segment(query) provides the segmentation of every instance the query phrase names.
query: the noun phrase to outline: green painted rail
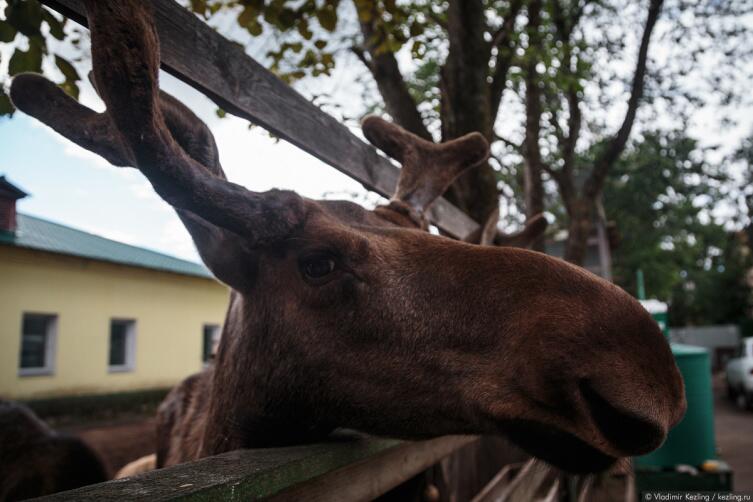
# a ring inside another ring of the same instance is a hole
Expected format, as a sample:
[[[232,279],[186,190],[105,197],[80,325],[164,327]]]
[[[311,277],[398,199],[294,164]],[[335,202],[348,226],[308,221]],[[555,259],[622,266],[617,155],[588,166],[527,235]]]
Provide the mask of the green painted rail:
[[[474,436],[449,436],[417,442],[365,437],[350,434],[336,438],[333,442],[301,446],[235,451],[143,474],[139,476],[92,485],[36,499],[50,501],[63,500],[90,501],[113,500],[145,501],[184,500],[196,501],[213,500],[241,501],[267,499],[279,501],[370,500],[386,492],[430,467],[459,448],[478,439]]]

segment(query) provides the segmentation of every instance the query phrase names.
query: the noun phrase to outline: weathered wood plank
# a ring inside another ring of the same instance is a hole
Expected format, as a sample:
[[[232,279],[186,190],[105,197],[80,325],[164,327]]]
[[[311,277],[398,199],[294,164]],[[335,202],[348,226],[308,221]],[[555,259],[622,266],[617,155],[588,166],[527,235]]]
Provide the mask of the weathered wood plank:
[[[294,502],[304,500],[309,502],[352,501],[370,501],[423,471],[458,449],[478,439],[472,436],[448,436],[442,438],[410,444],[410,447],[389,449],[360,462],[349,465],[310,481],[291,488],[269,499],[275,502]]]
[[[508,464],[502,468],[498,474],[473,498],[471,502],[486,502],[493,501],[498,494],[503,492],[510,483],[520,467],[519,464]]]
[[[176,500],[202,501],[207,500],[223,500],[236,501],[255,500],[280,494],[279,500],[303,500],[303,498],[291,498],[291,494],[306,493],[305,500],[333,500],[332,495],[340,493],[366,494],[371,498],[387,491],[415,475],[458,448],[476,439],[472,436],[449,436],[421,442],[405,442],[389,439],[354,437],[342,438],[337,442],[291,447],[245,450],[239,450],[147,473],[143,475],[89,486],[36,499],[50,501],[74,500],[84,502],[106,500],[151,501]],[[291,487],[295,487],[285,495],[280,492]],[[363,498],[355,496],[346,500]]]
[[[322,111],[247,55],[242,48],[224,38],[195,16],[172,0],[153,0],[161,46],[162,68],[206,95],[226,111],[263,127],[279,137],[293,144],[360,182],[367,188],[388,197],[393,193],[398,177],[398,169],[331,116]],[[443,198],[434,204],[429,217],[436,225],[450,234],[461,238],[473,232],[479,225]],[[81,0],[42,0],[46,5],[85,25],[84,9]]]
[[[545,499],[551,495],[551,486],[556,480],[554,469],[540,461],[532,459],[527,462],[516,472],[513,466],[505,466],[495,478],[474,498],[472,502],[525,502],[536,500],[541,490],[546,486],[546,491],[541,494]],[[551,482],[546,484],[547,480]]]

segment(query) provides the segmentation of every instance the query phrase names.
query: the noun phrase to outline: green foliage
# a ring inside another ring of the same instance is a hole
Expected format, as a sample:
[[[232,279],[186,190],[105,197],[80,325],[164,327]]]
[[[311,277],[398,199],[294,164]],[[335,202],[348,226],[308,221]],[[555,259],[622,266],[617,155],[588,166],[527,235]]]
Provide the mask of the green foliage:
[[[670,302],[670,324],[677,325],[739,322],[746,317],[750,302],[750,289],[745,280],[747,271],[753,264],[744,234],[730,231],[710,217],[727,179],[721,168],[706,162],[695,141],[678,132],[646,134],[643,140],[634,144],[615,168],[613,175],[605,187],[604,204],[608,219],[615,221],[621,241],[613,256],[615,281],[635,295],[635,273],[640,268],[645,273],[647,296]]]
[[[276,48],[267,51],[266,56],[270,62],[269,66],[284,82],[291,83],[308,75],[314,76],[329,75],[335,64],[334,54],[329,46],[329,39],[337,28],[339,20],[339,0],[306,0],[298,2],[292,2],[284,0],[248,0],[238,2],[237,24],[254,37],[268,34],[280,40]]]
[[[65,28],[66,20],[42,7],[38,0],[9,0],[3,12],[4,19],[0,19],[0,43],[15,45],[9,59],[7,76],[11,77],[23,72],[43,73],[45,59],[51,59],[64,78],[59,84],[68,94],[78,98],[80,77],[77,71],[69,59],[63,55],[52,52],[48,43],[49,39],[64,40],[66,36]],[[6,92],[9,83],[7,79],[0,81],[0,117],[12,115],[14,110]]]

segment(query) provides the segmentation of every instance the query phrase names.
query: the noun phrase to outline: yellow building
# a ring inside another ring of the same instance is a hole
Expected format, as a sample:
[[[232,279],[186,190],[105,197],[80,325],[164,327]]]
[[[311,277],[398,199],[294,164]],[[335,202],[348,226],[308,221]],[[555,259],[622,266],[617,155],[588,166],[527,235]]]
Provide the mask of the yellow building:
[[[169,387],[202,367],[209,355],[226,310],[228,291],[201,265],[107,239],[38,218],[15,213],[15,200],[27,195],[0,176],[0,398],[31,399],[152,389]]]

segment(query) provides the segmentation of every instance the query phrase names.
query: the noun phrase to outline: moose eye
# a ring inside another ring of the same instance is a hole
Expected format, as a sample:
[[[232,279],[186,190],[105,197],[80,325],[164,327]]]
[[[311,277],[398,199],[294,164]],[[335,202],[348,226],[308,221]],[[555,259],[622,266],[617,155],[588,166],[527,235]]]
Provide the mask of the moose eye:
[[[336,267],[336,263],[333,257],[328,255],[315,255],[307,258],[301,261],[300,266],[302,272],[305,278],[314,281],[320,281],[334,272]]]

